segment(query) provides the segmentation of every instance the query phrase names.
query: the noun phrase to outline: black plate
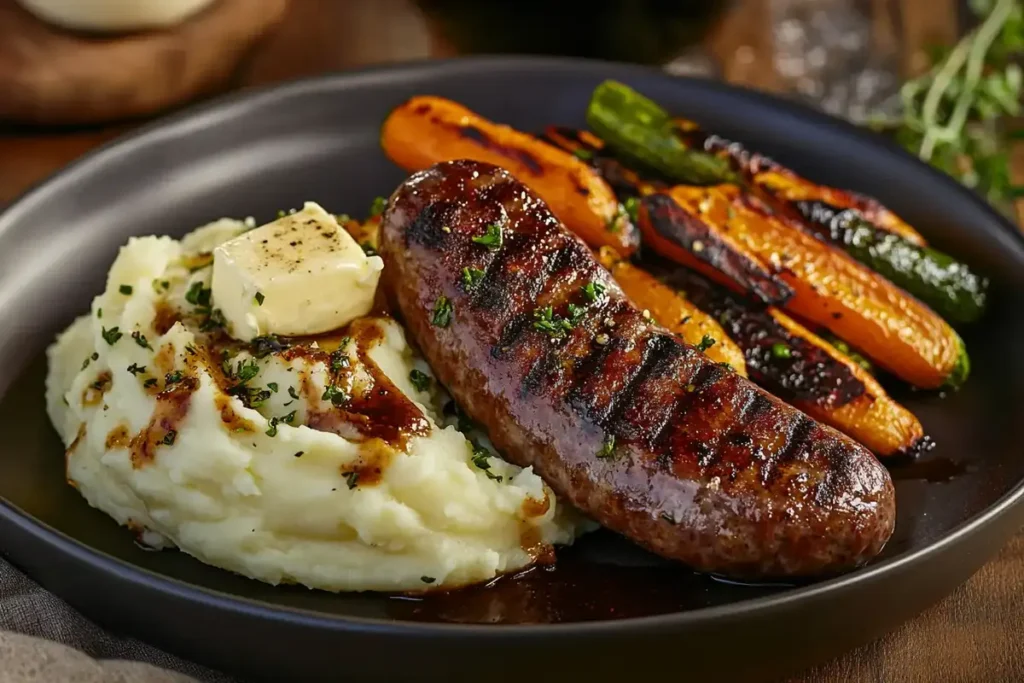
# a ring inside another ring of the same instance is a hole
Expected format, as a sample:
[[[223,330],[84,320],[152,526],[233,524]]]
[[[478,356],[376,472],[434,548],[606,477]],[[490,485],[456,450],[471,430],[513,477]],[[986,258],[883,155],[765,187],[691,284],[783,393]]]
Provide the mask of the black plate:
[[[476,679],[509,680],[551,672],[603,680],[652,674],[666,667],[700,678],[763,678],[816,662],[878,635],[940,598],[976,570],[1024,520],[1024,364],[1020,351],[1024,346],[1024,241],[986,205],[958,185],[865,132],[799,107],[715,83],[674,78],[644,68],[587,61],[495,58],[418,64],[329,77],[229,99],[175,117],[90,155],[23,197],[0,218],[0,497],[0,535],[4,555],[91,617],[188,657],[240,674],[264,677],[331,675],[366,680]],[[654,560],[621,540],[601,532],[563,553],[558,569],[422,602],[368,595],[335,595],[292,588],[273,588],[202,565],[179,552],[149,553],[63,482],[62,447],[43,414],[43,350],[54,334],[87,308],[120,244],[131,234],[181,233],[223,214],[271,219],[277,210],[312,198],[339,212],[364,210],[376,195],[388,193],[404,177],[377,149],[378,126],[391,108],[416,93],[452,96],[485,115],[532,131],[548,123],[580,125],[590,90],[606,76],[628,82],[680,113],[775,156],[814,178],[877,195],[939,246],[957,254],[996,280],[995,304],[982,323],[964,332],[976,369],[965,390],[944,399],[924,394],[907,398],[939,445],[923,465],[896,469],[899,511],[896,533],[881,559],[851,575],[810,586],[787,588],[727,585]]]

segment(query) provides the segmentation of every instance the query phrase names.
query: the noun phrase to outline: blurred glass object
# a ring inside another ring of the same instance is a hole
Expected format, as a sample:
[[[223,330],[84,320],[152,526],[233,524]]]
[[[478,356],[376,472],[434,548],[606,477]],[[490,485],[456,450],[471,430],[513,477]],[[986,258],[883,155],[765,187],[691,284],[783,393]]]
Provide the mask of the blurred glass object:
[[[893,117],[899,113],[900,55],[892,23],[885,15],[893,3],[866,0],[770,0],[775,48],[774,61],[784,91],[831,114],[860,123],[877,116]]]
[[[731,3],[726,0],[416,0],[435,33],[461,54],[501,53],[562,55],[663,65],[671,61],[703,38],[714,22]]]

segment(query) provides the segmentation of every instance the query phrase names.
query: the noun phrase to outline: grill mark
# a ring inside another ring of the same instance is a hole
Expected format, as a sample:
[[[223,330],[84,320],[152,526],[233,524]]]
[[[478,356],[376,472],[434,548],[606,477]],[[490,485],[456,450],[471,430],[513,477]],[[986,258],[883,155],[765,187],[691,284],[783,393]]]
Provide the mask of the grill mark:
[[[603,425],[607,430],[619,435],[624,434],[623,413],[631,404],[636,393],[646,380],[651,377],[671,363],[682,354],[682,349],[678,343],[667,335],[658,335],[649,341],[646,347],[644,357],[638,365],[637,370],[621,389],[614,397],[606,413]]]
[[[411,243],[417,243],[430,250],[440,250],[445,241],[447,234],[441,230],[445,223],[445,215],[448,211],[447,202],[440,201],[429,204],[420,211],[412,221],[405,233],[405,239],[407,247]]]
[[[788,435],[786,445],[777,451],[773,459],[765,465],[766,476],[770,478],[777,475],[779,466],[791,460],[797,456],[801,448],[805,445],[816,425],[815,421],[802,413],[798,413],[798,416]]]
[[[586,403],[582,392],[586,379],[594,374],[612,352],[622,346],[624,342],[621,338],[616,337],[611,339],[607,344],[593,346],[587,355],[577,360],[574,367],[565,396],[565,400],[575,412],[583,418],[587,418]]]
[[[491,350],[491,357],[497,359],[502,359],[512,348],[514,344],[524,333],[530,324],[532,318],[531,314],[525,313],[521,313],[515,315],[510,322],[505,325],[498,340]]]
[[[573,245],[568,242],[547,253],[542,266],[535,276],[529,280],[525,292],[514,297],[509,296],[509,282],[505,276],[516,258],[522,256],[530,241],[519,235],[515,240],[507,240],[493,257],[478,285],[471,296],[470,305],[475,308],[488,309],[495,309],[514,300],[533,304],[548,283],[552,274],[562,267],[572,251]]]
[[[690,408],[695,398],[702,390],[718,381],[725,373],[724,369],[710,362],[705,362],[696,372],[688,386],[692,386],[693,390],[685,389],[678,393],[673,408],[669,413],[670,417],[654,439],[650,441],[653,449],[660,450],[666,439],[670,439],[673,434],[673,427],[681,423],[681,418]]]
[[[544,379],[549,372],[559,364],[559,359],[561,347],[549,348],[545,353],[540,355],[533,363],[523,380],[520,387],[520,397],[525,398],[531,394],[537,394],[542,385]]]

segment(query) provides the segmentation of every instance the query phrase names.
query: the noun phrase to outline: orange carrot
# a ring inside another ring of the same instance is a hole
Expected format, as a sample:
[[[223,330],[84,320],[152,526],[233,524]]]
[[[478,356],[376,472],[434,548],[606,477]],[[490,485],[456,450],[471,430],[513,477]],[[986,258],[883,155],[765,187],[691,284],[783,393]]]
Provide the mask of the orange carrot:
[[[702,271],[715,271],[719,280],[725,277],[745,291],[753,291],[766,303],[781,303],[787,310],[824,327],[851,343],[882,367],[917,386],[929,389],[964,381],[970,366],[961,340],[948,324],[924,305],[844,253],[792,227],[766,212],[759,202],[731,184],[708,187],[675,186],[664,193],[653,194],[643,199],[640,223],[647,243],[665,256],[688,264],[697,261]],[[773,300],[756,288],[779,281],[790,292]],[[732,267],[738,258],[743,268]]]
[[[639,244],[639,234],[608,185],[597,172],[572,154],[510,127],[489,121],[459,104],[440,97],[417,96],[393,110],[384,123],[381,134],[381,143],[385,152],[396,164],[409,171],[424,169],[442,161],[468,159],[491,163],[503,167],[540,196],[559,219],[591,247],[610,246],[625,257],[634,252]]]
[[[602,265],[609,271],[630,300],[639,308],[648,311],[653,319],[671,331],[678,333],[688,344],[705,348],[704,353],[712,360],[729,364],[742,376],[746,376],[746,369],[742,350],[727,335],[717,321],[678,293],[673,289],[645,271],[618,256],[614,250],[604,247],[598,251],[597,256]]]

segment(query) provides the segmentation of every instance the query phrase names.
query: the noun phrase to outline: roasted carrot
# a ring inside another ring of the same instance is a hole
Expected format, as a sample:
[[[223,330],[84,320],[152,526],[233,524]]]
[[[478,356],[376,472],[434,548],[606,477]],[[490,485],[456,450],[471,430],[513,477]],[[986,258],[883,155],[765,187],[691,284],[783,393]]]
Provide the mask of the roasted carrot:
[[[420,170],[439,162],[458,159],[471,159],[495,164],[505,168],[539,195],[563,223],[592,247],[610,246],[626,257],[635,251],[639,242],[639,234],[610,187],[594,169],[572,154],[510,127],[489,121],[459,104],[440,97],[417,96],[393,110],[384,123],[381,134],[381,143],[385,152],[396,164],[409,171]]]
[[[621,258],[614,250],[604,247],[597,252],[598,260],[608,270],[627,296],[638,308],[648,311],[651,317],[669,330],[677,333],[688,343],[701,349],[712,360],[730,365],[742,376],[746,376],[746,369],[742,350],[727,335],[717,321],[685,298],[676,291],[642,269]]]
[[[792,293],[782,301],[784,309],[827,329],[851,343],[879,365],[920,388],[959,386],[966,378],[970,365],[962,342],[953,329],[930,309],[837,249],[793,227],[767,212],[758,200],[731,184],[709,187],[676,186],[663,193],[650,194],[641,201],[640,224],[647,244],[667,257],[732,280],[733,285],[756,293],[766,303],[776,303],[751,286],[750,272],[773,278],[782,282]],[[744,258],[745,269],[737,275],[730,267],[729,257],[734,251]]]
[[[717,157],[731,159],[734,169],[740,173],[748,183],[785,201],[818,201],[843,209],[855,209],[874,226],[896,234],[915,245],[924,246],[925,240],[921,234],[874,198],[850,191],[819,184],[802,177],[790,169],[761,154],[749,151],[738,143],[725,139],[701,129],[696,123],[682,118],[674,118],[676,131],[684,145],[692,149],[700,149]]]
[[[768,307],[732,294],[693,273],[677,269],[663,275],[667,284],[682,290],[690,301],[719,320],[730,337],[743,351],[750,378],[768,390],[816,419],[849,435],[881,456],[915,453],[931,442],[924,438],[922,425],[913,414],[890,397],[870,373],[827,342],[774,307]]]

